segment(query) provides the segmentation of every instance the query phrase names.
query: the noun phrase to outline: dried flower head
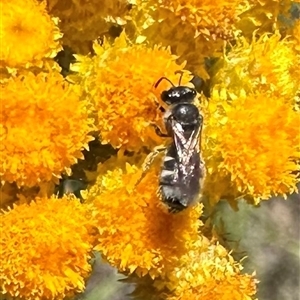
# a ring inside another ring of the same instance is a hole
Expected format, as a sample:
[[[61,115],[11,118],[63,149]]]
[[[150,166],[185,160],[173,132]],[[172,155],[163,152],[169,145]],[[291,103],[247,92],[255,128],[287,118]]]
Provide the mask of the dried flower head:
[[[42,60],[48,57],[53,58],[61,48],[58,39],[62,36],[57,26],[58,19],[50,17],[46,10],[44,1],[41,3],[35,0],[26,0],[24,1],[1,1],[1,17],[0,32],[1,42],[0,59],[1,67],[15,67],[35,65],[40,65]]]
[[[62,199],[50,198],[52,199],[39,198],[29,204],[19,205],[0,215],[1,231],[1,253],[0,276],[1,293],[14,298],[30,300],[43,299],[64,299],[73,295],[77,292],[83,291],[85,285],[84,281],[91,271],[90,262],[94,238],[93,234],[92,211],[89,206],[80,204],[78,200],[66,196]]]
[[[70,166],[83,157],[81,150],[88,147],[87,143],[94,138],[88,135],[93,129],[86,102],[79,99],[79,88],[66,82],[60,74],[53,72],[36,75],[29,73],[25,76],[11,78],[1,86],[0,129],[1,144],[0,146],[2,161],[0,168],[1,179],[8,182],[15,182],[19,185],[32,186],[42,181],[49,181],[54,177],[59,177],[62,171],[69,172]]]
[[[106,42],[104,46],[95,45],[96,56],[90,59],[82,57],[78,57],[79,62],[72,67],[73,71],[78,71],[83,80],[82,84],[94,107],[98,118],[96,125],[100,132],[101,139],[103,143],[110,143],[114,147],[122,147],[129,150],[137,150],[144,146],[152,147],[162,141],[156,134],[150,123],[162,119],[162,114],[159,109],[160,104],[158,103],[161,91],[172,86],[166,81],[162,81],[158,88],[154,89],[155,82],[163,76],[167,77],[172,81],[177,83],[180,75],[174,73],[183,69],[184,65],[177,65],[175,62],[176,57],[172,56],[168,49],[156,47],[152,49],[141,45],[129,46],[123,33],[116,41],[113,47],[108,46]],[[186,84],[191,77],[188,72],[183,72],[182,84]]]

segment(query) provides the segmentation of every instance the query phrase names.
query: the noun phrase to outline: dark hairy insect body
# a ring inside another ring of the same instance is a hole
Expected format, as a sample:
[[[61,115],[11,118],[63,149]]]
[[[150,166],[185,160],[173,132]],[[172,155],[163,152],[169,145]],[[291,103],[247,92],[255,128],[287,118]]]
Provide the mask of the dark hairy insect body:
[[[161,96],[162,100],[169,105],[164,117],[164,121],[167,133],[163,134],[157,129],[157,133],[163,136],[172,138],[172,143],[167,147],[163,161],[159,182],[159,192],[163,203],[166,204],[170,212],[178,212],[196,203],[200,196],[202,185],[201,181],[204,179],[204,164],[200,156],[200,143],[203,120],[197,107],[193,103],[197,94],[195,90],[191,88],[183,86],[174,86],[168,90],[163,92]]]
[[[196,202],[199,196],[200,187],[201,169],[200,171],[201,165],[199,154],[195,152],[193,154],[188,162],[191,168],[189,175],[185,176],[181,173],[176,152],[175,144],[171,144],[167,150],[163,162],[163,164],[159,182],[159,191],[161,195],[163,202],[168,206],[170,211],[180,211],[186,208],[187,206],[192,205]]]

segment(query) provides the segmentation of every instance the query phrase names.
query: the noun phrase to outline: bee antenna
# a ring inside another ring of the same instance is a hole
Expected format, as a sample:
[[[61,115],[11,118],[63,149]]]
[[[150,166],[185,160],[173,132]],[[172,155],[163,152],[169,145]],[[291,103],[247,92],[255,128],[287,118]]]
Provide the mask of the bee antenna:
[[[157,88],[157,87],[160,83],[162,80],[166,80],[174,87],[176,86],[166,77],[161,77],[156,83],[154,87]]]
[[[182,85],[181,84],[181,82],[184,72],[180,70],[178,70],[174,73],[177,74],[181,74],[179,79],[179,83],[178,86]]]

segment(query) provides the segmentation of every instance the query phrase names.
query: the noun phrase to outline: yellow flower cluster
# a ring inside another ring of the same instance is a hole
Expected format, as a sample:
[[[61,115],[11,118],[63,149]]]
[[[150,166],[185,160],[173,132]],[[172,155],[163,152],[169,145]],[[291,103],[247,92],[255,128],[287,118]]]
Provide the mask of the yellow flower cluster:
[[[157,174],[156,170],[151,171],[138,186],[134,186],[141,175],[138,166],[127,164],[123,166],[118,159],[118,166],[100,176],[96,185],[99,189],[96,193],[92,190],[86,196],[86,202],[92,202],[99,214],[97,226],[100,232],[99,242],[96,249],[102,252],[111,265],[116,266],[119,270],[137,274],[141,276],[148,274],[153,278],[160,276],[165,277],[175,265],[179,258],[186,253],[190,242],[196,239],[198,235],[200,206],[175,215],[168,213],[167,209],[163,207],[157,193]]]
[[[264,34],[258,39],[254,38],[251,43],[248,43],[245,38],[241,37],[233,48],[218,62],[214,68],[214,74],[212,78],[212,86],[216,89],[220,89],[224,88],[230,97],[238,96],[243,88],[247,93],[254,92],[264,92],[272,95],[276,97],[285,97],[291,100],[299,88],[300,82],[300,62],[299,58],[294,50],[295,41],[290,38],[283,38],[277,31],[274,35]]]
[[[110,264],[117,267],[121,272],[134,273],[140,276],[150,275],[155,280],[154,284],[158,291],[165,287],[172,292],[169,299],[232,299],[237,300],[248,299],[255,294],[255,281],[252,276],[240,274],[241,265],[235,262],[223,247],[210,241],[204,237],[199,238],[201,205],[186,210],[177,214],[168,213],[166,209],[160,202],[160,198],[157,194],[157,168],[153,168],[137,186],[134,185],[141,174],[137,166],[126,163],[120,164],[120,158],[103,164],[99,171],[100,175],[94,188],[85,195],[86,201],[93,203],[98,213],[97,227],[100,233],[96,249],[102,252]],[[114,164],[115,168],[111,170],[107,169],[107,163],[109,167]]]
[[[197,300],[250,300],[256,293],[256,281],[254,275],[241,274],[242,267],[240,263],[234,261],[233,257],[229,254],[225,248],[218,243],[209,241],[206,237],[201,237],[194,245],[194,249],[189,250],[181,259],[182,264],[174,269],[172,273],[172,280],[169,284],[173,290],[173,294],[168,297],[169,300],[188,300],[192,299]]]
[[[176,57],[171,55],[170,50],[160,47],[148,48],[143,45],[128,45],[124,33],[116,41],[113,47],[109,46],[106,42],[104,46],[95,45],[95,50],[97,55],[90,59],[83,57],[77,57],[79,62],[72,67],[72,70],[78,71],[81,78],[81,83],[92,102],[97,115],[96,125],[100,132],[102,143],[110,143],[114,148],[122,147],[129,150],[138,150],[144,146],[153,147],[161,142],[161,138],[157,136],[153,128],[150,126],[151,122],[160,122],[162,115],[159,109],[160,104],[158,102],[160,91],[171,85],[167,82],[163,82],[155,91],[154,86],[157,80],[163,76],[168,77],[172,81],[177,84],[180,76],[175,74],[176,71],[183,71],[184,65],[177,65],[175,62]],[[191,77],[186,71],[182,79],[182,84],[186,84]],[[155,67],[152,66],[155,61]]]
[[[76,292],[84,291],[85,280],[91,271],[90,260],[92,256],[92,249],[94,240],[92,219],[93,213],[88,205],[83,206],[76,198],[66,197],[59,199],[54,198],[48,199],[39,198],[29,204],[19,205],[0,215],[1,233],[0,237],[1,247],[0,282],[1,293],[14,298],[28,300],[45,299],[57,300],[72,296]]]
[[[158,294],[166,291],[165,299],[238,300],[250,300],[255,295],[255,275],[241,274],[242,267],[217,241],[207,239],[201,232],[202,203],[176,214],[169,213],[158,195],[159,160],[154,163],[147,174],[142,174],[141,165],[145,150],[150,150],[164,141],[156,134],[152,124],[163,126],[163,108],[167,105],[160,100],[160,93],[172,86],[166,79],[155,89],[156,82],[164,76],[176,85],[189,85],[193,73],[206,79],[210,76],[210,99],[201,101],[201,112],[204,116],[201,150],[207,170],[203,193],[213,205],[222,198],[237,206],[237,198],[244,198],[253,205],[274,195],[284,195],[296,191],[299,171],[299,108],[295,104],[299,99],[300,73],[299,22],[294,22],[294,27],[287,30],[279,20],[279,16],[286,16],[291,4],[290,0],[231,1],[187,0],[112,0],[50,0],[46,2],[34,0],[12,1],[0,0],[3,12],[0,27],[0,36],[3,46],[0,51],[1,101],[0,111],[1,201],[10,205],[19,190],[19,204],[0,215],[1,237],[0,291],[8,297],[39,300],[72,298],[74,294],[84,290],[86,280],[91,270],[90,260],[92,251],[100,251],[108,262],[122,272],[151,278]],[[41,196],[64,173],[70,174],[71,167],[83,156],[82,151],[92,139],[91,132],[98,130],[100,142],[120,149],[118,155],[99,166],[97,180],[83,195],[86,202],[82,204],[71,196],[45,198]],[[63,42],[78,52],[67,81],[60,75],[52,59],[60,49],[61,30],[64,34]],[[111,32],[112,23],[125,31],[117,38]],[[220,57],[208,71],[204,65],[205,57],[215,61],[216,57]],[[40,198],[26,197],[31,189],[39,189]],[[286,31],[292,36],[283,36]]]
[[[0,126],[1,154],[2,162],[0,168],[1,181],[15,182],[19,185],[33,186],[43,181],[49,181],[59,176],[64,171],[69,172],[70,166],[83,157],[81,150],[88,147],[87,143],[93,139],[89,134],[93,129],[92,121],[89,117],[89,113],[86,102],[79,99],[79,93],[80,89],[67,83],[59,73],[41,73],[36,76],[30,72],[25,76],[11,78],[1,86]]]
[[[179,64],[187,59],[187,66],[189,70],[198,75],[207,78],[207,74],[204,67],[204,58],[216,55],[221,52],[223,41],[232,38],[233,34],[234,25],[242,8],[239,0],[232,1],[188,0],[190,1],[180,0],[173,1],[169,0],[164,0],[156,1],[151,0],[147,1],[139,1],[138,5],[131,11],[132,20],[127,27],[129,34],[135,37],[137,41],[144,41],[146,38],[146,43],[150,43],[150,45],[161,44],[164,46],[171,46],[173,53],[179,56]]]
[[[243,13],[240,14],[240,19],[236,26],[242,31],[244,36],[251,39],[254,31],[258,34],[269,33],[286,27],[286,24],[282,21],[286,18],[290,18],[290,11],[292,2],[296,2],[291,0],[262,0],[258,1],[254,0],[243,1]]]
[[[40,3],[36,0],[28,0],[22,1],[18,0],[10,1],[1,0],[1,12],[0,35],[1,39],[0,58],[0,67],[4,68],[26,67],[32,65],[40,65],[42,60],[45,58],[53,58],[61,48],[58,39],[62,36],[58,27],[57,28],[58,19],[50,17],[46,10],[45,4],[44,2]]]
[[[299,135],[300,115],[284,97],[276,98],[264,93],[243,95],[228,103],[225,95],[214,92],[207,108],[207,124],[204,132],[206,142],[202,144],[208,173],[204,192],[210,199],[213,204],[221,198],[232,201],[236,198],[244,196],[250,201],[256,204],[262,199],[267,199],[274,195],[283,195],[297,191],[296,186],[298,181],[296,173],[299,169],[300,150],[299,145]]]
[[[101,0],[101,3],[97,0],[48,0],[47,2],[49,11],[51,14],[57,17],[61,20],[60,27],[64,35],[62,39],[64,44],[69,46],[78,53],[87,54],[91,51],[91,41],[108,32],[109,32],[111,24],[118,24],[122,25],[125,21],[124,18],[130,7],[129,1],[125,0]]]

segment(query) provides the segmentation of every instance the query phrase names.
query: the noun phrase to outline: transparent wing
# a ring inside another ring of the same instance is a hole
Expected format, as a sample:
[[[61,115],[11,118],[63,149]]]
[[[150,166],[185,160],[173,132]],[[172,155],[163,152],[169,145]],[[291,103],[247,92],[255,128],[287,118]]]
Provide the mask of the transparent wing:
[[[199,153],[199,141],[201,130],[201,126],[198,127],[189,134],[187,134],[179,123],[174,120],[172,120],[171,124],[173,132],[173,137],[176,149],[177,155],[176,159],[178,164],[179,177],[184,180],[184,178],[189,176],[189,174],[193,171],[194,165],[192,159],[195,155],[195,153]]]

